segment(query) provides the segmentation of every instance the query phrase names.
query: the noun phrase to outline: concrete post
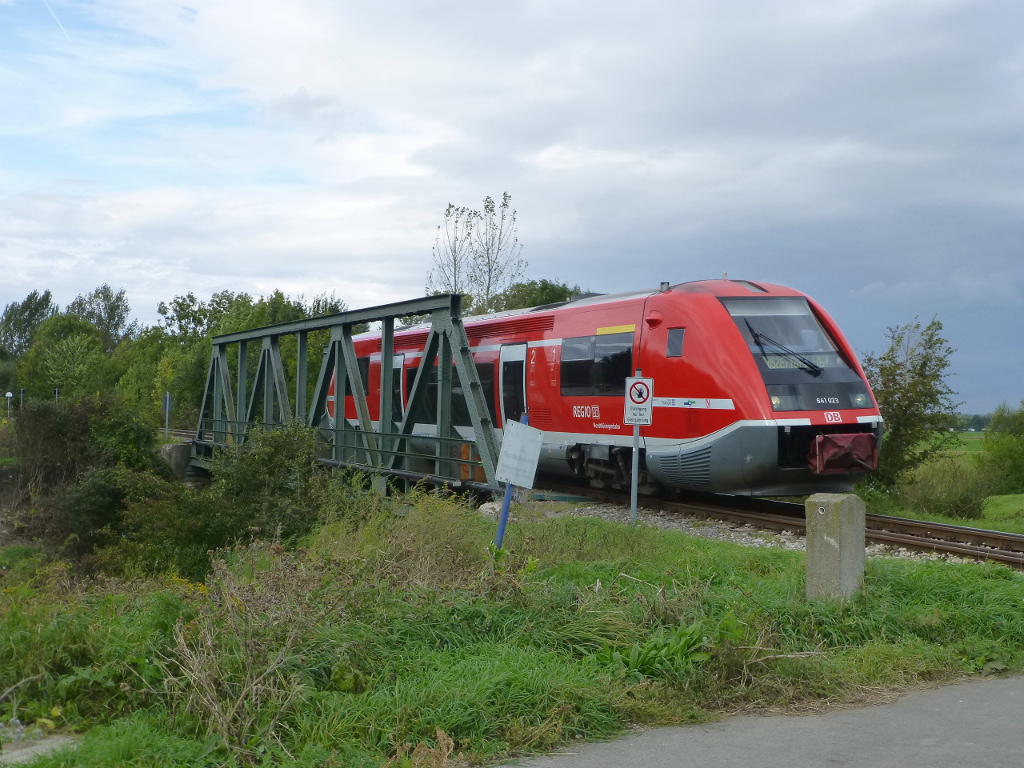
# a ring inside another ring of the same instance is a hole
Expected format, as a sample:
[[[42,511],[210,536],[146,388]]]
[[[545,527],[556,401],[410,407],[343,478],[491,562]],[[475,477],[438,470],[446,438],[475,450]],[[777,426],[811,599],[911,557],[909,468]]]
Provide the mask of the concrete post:
[[[187,444],[165,444],[160,447],[160,455],[166,460],[173,470],[178,479],[184,479],[188,468],[191,454],[191,445]]]
[[[852,494],[814,494],[805,501],[806,517],[806,593],[809,600],[850,597],[862,587],[865,563],[865,506],[863,500]]]

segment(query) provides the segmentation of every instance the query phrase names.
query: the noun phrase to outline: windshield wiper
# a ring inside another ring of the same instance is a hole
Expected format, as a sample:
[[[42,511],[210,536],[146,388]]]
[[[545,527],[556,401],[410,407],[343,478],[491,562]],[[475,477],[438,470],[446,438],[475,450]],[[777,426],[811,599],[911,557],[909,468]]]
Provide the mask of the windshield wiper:
[[[744,318],[745,323],[766,362],[767,362],[767,352],[765,348],[765,343],[778,350],[787,358],[798,363],[799,367],[815,377],[820,376],[824,369],[795,351],[763,334],[756,331],[748,320]]]

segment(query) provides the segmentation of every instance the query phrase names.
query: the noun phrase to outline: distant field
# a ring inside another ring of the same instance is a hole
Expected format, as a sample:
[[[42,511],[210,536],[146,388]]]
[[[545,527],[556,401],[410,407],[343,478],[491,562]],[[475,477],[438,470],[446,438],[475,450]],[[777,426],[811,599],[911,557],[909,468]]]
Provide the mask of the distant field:
[[[957,434],[963,444],[959,447],[954,449],[953,452],[977,452],[983,450],[984,438],[984,433],[980,432],[963,432]]]

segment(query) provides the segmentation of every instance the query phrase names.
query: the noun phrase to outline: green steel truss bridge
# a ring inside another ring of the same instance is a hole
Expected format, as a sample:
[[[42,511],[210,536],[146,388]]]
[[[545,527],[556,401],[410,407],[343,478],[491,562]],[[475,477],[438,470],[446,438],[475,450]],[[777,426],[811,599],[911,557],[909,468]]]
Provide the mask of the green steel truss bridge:
[[[412,483],[423,482],[465,490],[495,491],[498,441],[461,318],[461,296],[447,294],[273,325],[215,337],[192,456],[193,465],[209,468],[215,450],[243,444],[254,428],[272,429],[295,421],[317,431],[322,463],[354,468]],[[414,316],[429,316],[429,331],[403,414],[398,414],[391,392],[403,370],[385,362],[394,359],[395,320]],[[377,352],[380,356],[379,419],[374,425],[353,341],[353,329],[369,322],[381,322],[382,329]],[[464,398],[474,435],[471,442],[452,427],[453,397]],[[309,376],[309,344],[324,345],[318,377],[314,385]],[[416,426],[416,417],[434,397],[426,392],[436,385],[437,393],[433,424]],[[345,419],[345,392],[354,398],[357,419]],[[333,378],[338,397],[329,404],[329,389]]]

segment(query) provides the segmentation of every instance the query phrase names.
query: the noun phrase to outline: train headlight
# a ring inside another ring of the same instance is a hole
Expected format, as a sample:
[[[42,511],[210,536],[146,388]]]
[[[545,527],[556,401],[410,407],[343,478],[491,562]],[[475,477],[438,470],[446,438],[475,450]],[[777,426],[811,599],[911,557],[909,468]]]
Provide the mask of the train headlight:
[[[774,409],[779,409],[781,405],[781,397],[777,396],[771,396],[771,402]]]
[[[858,408],[869,407],[869,402],[868,395],[864,392],[859,394],[854,394],[851,398],[853,407]]]

